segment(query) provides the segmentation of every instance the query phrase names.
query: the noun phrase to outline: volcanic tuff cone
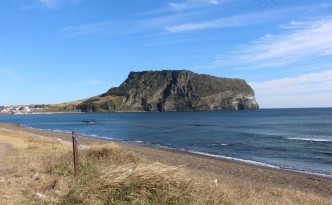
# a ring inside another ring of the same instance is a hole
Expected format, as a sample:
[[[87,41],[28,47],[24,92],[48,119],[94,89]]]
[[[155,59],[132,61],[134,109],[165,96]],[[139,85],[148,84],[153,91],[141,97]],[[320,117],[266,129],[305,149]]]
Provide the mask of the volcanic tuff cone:
[[[259,107],[255,99],[255,95],[253,90],[244,80],[238,79],[224,78],[207,75],[197,74],[190,71],[182,70],[164,70],[162,71],[153,71],[131,72],[126,80],[118,87],[111,88],[105,93],[97,97],[91,98],[83,103],[79,106],[82,111],[192,111],[215,110],[235,110],[258,109]]]

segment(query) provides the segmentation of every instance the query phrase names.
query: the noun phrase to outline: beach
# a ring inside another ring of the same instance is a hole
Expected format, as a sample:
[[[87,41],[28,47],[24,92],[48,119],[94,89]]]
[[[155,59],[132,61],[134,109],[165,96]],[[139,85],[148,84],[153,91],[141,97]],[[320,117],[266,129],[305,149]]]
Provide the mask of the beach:
[[[109,143],[114,143],[122,149],[131,154],[153,163],[158,162],[167,166],[180,167],[188,172],[190,176],[205,178],[217,182],[223,186],[229,186],[237,190],[249,189],[256,190],[263,190],[267,188],[274,190],[290,190],[305,195],[309,195],[316,199],[317,197],[327,204],[332,202],[332,178],[325,176],[316,175],[250,164],[237,161],[218,158],[185,152],[153,147],[137,144],[121,142],[117,142],[106,140],[79,136],[79,142],[81,146],[87,147],[95,145],[103,145]],[[27,146],[27,138],[52,143],[60,144],[65,147],[64,149],[70,150],[71,135],[62,133],[23,128],[14,124],[0,123],[0,163],[8,163],[9,159],[13,160],[18,151],[22,153],[22,149]],[[2,183],[0,188],[4,188],[4,183]],[[234,193],[229,193],[230,197]],[[0,200],[9,200],[1,198]],[[261,203],[258,199],[257,203]],[[299,201],[299,204],[303,202]]]
[[[276,186],[291,188],[298,190],[304,190],[324,195],[325,196],[332,196],[332,178],[309,174],[272,168],[243,163],[231,160],[219,159],[212,157],[178,151],[173,151],[162,149],[124,143],[120,143],[127,150],[145,157],[153,161],[157,161],[168,165],[177,166],[183,166],[187,169],[199,172],[203,175],[214,175],[223,179],[224,180],[235,181],[239,183],[244,181],[257,184],[268,185],[272,184]]]

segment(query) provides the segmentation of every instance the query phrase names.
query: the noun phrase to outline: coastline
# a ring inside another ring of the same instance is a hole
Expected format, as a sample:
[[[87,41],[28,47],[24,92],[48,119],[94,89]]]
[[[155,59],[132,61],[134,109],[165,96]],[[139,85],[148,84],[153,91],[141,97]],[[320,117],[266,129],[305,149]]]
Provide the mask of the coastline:
[[[171,150],[123,142],[120,142],[121,146],[125,148],[125,150],[143,156],[150,160],[173,166],[181,166],[200,173],[204,175],[209,174],[220,176],[224,179],[240,182],[244,180],[244,181],[262,185],[271,184],[285,188],[293,188],[299,190],[305,190],[310,192],[321,193],[332,198],[332,177],[328,177],[324,175],[316,175],[316,174],[300,172],[291,170],[279,169],[258,165],[227,159],[213,157],[199,154],[186,152],[178,150]]]
[[[198,157],[205,157],[214,160],[219,160],[233,163],[243,165],[254,166],[258,168],[263,168],[275,170],[282,172],[304,175],[308,177],[314,177],[330,180],[332,181],[332,175],[325,174],[321,173],[307,171],[303,170],[304,171],[293,169],[289,169],[269,164],[256,161],[246,160],[237,158],[211,154],[192,151],[187,151],[169,148],[161,146],[155,146],[143,143],[132,141],[125,141],[117,140],[106,138],[84,135],[80,135],[80,140],[83,145],[103,144],[106,143],[111,142],[116,144],[123,145],[129,149],[132,146],[140,148],[144,147],[150,151],[161,150],[165,151],[165,154],[170,153],[175,153],[195,156]],[[63,140],[64,142],[71,143],[71,138],[67,137],[71,134],[66,132],[47,130],[39,129],[28,127],[26,127],[16,124],[15,125],[21,128],[44,133],[45,132],[58,136],[56,140]],[[69,135],[65,137],[63,135]]]
[[[218,158],[195,153],[191,153],[178,150],[174,150],[158,147],[154,147],[142,144],[86,137],[84,136],[79,136],[79,142],[83,145],[87,146],[94,145],[101,145],[109,143],[113,143],[118,145],[127,152],[143,158],[150,161],[172,166],[178,166],[201,176],[210,176],[225,182],[247,183],[262,186],[273,186],[281,188],[286,188],[313,193],[326,197],[332,200],[332,178],[330,177],[313,174],[275,168],[246,163],[230,159]],[[71,135],[69,134],[51,131],[32,129],[22,127],[16,124],[4,123],[0,123],[0,130],[11,130],[15,132],[22,132],[27,133],[33,137],[37,137],[40,139],[46,139],[48,138],[58,142],[71,142]]]

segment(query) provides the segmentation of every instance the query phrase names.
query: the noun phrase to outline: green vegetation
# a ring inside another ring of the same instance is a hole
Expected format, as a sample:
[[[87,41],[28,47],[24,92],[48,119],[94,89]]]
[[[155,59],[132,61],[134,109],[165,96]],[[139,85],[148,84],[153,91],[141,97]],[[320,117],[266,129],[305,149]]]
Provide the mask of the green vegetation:
[[[119,86],[121,87],[116,87],[112,88],[108,91],[105,93],[100,96],[103,97],[110,95],[121,96],[127,96],[128,94],[126,88],[126,86]]]
[[[216,110],[257,109],[258,106],[255,100],[236,99],[238,95],[254,96],[254,93],[250,86],[243,80],[237,79],[220,78],[212,76],[196,74],[190,71],[180,70],[166,70],[162,71],[153,71],[131,72],[126,80],[119,87],[111,88],[105,93],[97,97],[86,100],[75,107],[83,112],[101,112],[124,111],[182,111],[205,110]],[[223,99],[219,99],[218,94],[222,94]],[[233,101],[241,101],[241,104],[233,103]],[[222,104],[226,100],[228,104]],[[110,97],[113,99],[103,100]]]
[[[95,98],[91,98],[87,100],[78,105],[76,108],[81,110],[83,112],[98,112],[100,109],[100,105],[94,102],[99,101],[99,99]]]
[[[253,90],[251,88],[244,80],[236,79],[218,78],[213,76],[203,75],[195,75],[191,80],[191,84],[193,92],[194,94],[198,96],[203,97],[215,94],[216,93],[230,91],[235,91],[241,93],[254,94]]]

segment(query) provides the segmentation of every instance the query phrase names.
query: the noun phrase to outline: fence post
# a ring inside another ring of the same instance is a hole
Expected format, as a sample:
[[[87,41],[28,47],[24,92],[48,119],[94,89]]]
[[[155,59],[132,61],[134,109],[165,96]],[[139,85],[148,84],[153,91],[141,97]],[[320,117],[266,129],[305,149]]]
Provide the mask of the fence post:
[[[78,146],[77,133],[74,131],[72,131],[72,135],[73,147],[73,151],[74,167],[74,172],[75,176],[78,176],[79,174],[79,166],[78,151]]]

